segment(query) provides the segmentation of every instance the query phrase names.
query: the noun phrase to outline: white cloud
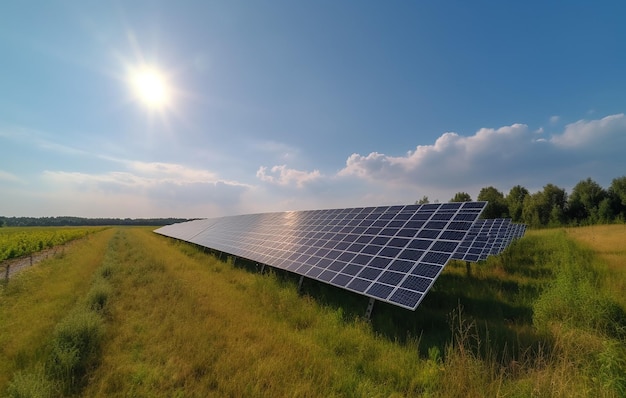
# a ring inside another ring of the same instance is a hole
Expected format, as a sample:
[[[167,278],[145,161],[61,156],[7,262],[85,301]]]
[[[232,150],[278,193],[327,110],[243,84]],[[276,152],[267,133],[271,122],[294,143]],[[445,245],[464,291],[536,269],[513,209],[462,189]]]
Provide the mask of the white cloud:
[[[482,128],[471,137],[464,137],[454,133],[445,133],[435,141],[434,145],[419,145],[414,151],[410,151],[404,156],[389,156],[375,151],[366,156],[353,154],[346,160],[346,167],[339,172],[338,176],[350,176],[399,184],[409,183],[436,186],[443,184],[456,184],[477,173],[488,169],[495,163],[513,162],[534,145],[532,134],[526,125],[516,124],[496,129]]]
[[[155,162],[146,162],[116,159],[116,161],[124,165],[126,170],[93,173],[44,170],[43,178],[50,186],[61,187],[67,195],[86,198],[96,195],[110,199],[101,211],[116,209],[115,203],[122,201],[128,202],[129,209],[138,203],[150,203],[146,208],[170,209],[172,215],[179,215],[192,209],[218,208],[223,211],[237,206],[243,193],[247,190],[252,189],[250,185],[218,178],[216,173],[206,170],[192,168],[179,164]],[[207,216],[201,213],[195,216]]]
[[[554,115],[549,118],[549,122],[552,124],[555,124],[559,122],[560,118],[560,116],[556,115]]]
[[[22,184],[26,182],[14,174],[1,170],[0,171],[0,181],[3,181],[13,183],[20,183]]]
[[[130,169],[145,175],[176,180],[182,182],[212,182],[218,180],[216,173],[206,170],[190,168],[179,164],[158,162],[129,161],[127,164]]]
[[[472,135],[464,136],[454,133],[443,133],[432,145],[422,145],[400,157],[376,152],[365,155],[354,153],[347,158],[345,167],[338,172],[339,177],[359,180],[377,184],[380,190],[396,191],[402,188],[413,187],[415,191],[431,197],[433,191],[447,200],[445,192],[453,193],[459,191],[471,192],[490,185],[505,190],[514,185],[520,184],[530,188],[539,187],[551,182],[567,187],[588,176],[606,181],[619,176],[626,167],[626,158],[622,153],[626,145],[626,118],[622,113],[597,120],[583,120],[566,126],[563,132],[547,137],[523,124],[515,124],[498,128],[482,128]]]
[[[553,136],[551,140],[556,146],[564,148],[583,148],[588,149],[607,146],[616,146],[615,140],[625,141],[626,133],[626,116],[622,113],[620,114],[610,115],[598,120],[580,120],[565,127],[565,131],[562,134]],[[624,149],[623,145],[620,150]]]
[[[318,169],[310,172],[287,168],[287,165],[276,165],[271,168],[268,173],[268,168],[264,166],[258,168],[256,175],[261,181],[284,186],[295,184],[299,189],[307,183],[320,179],[322,176]]]

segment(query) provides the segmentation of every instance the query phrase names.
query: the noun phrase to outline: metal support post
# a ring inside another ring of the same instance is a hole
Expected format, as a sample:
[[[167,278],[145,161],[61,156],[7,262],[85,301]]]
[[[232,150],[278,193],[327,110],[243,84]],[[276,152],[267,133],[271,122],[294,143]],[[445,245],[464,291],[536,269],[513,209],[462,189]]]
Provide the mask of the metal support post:
[[[370,320],[371,314],[372,313],[375,301],[375,299],[370,297],[368,305],[366,310],[365,317],[368,320]]]
[[[299,280],[298,289],[298,293],[301,293],[303,283],[304,279],[304,275],[301,275]]]

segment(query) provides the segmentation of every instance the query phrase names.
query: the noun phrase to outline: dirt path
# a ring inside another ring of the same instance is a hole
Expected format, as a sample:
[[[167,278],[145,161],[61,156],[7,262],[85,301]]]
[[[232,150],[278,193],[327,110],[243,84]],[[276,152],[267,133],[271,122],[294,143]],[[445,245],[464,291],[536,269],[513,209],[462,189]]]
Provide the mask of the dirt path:
[[[7,260],[0,262],[0,280],[3,279],[10,278],[22,270],[34,265],[35,265],[41,261],[46,259],[59,253],[63,253],[65,249],[71,246],[71,245],[77,241],[73,241],[65,244],[57,246],[34,253],[30,255],[18,258]],[[8,274],[7,271],[7,266],[8,268]]]

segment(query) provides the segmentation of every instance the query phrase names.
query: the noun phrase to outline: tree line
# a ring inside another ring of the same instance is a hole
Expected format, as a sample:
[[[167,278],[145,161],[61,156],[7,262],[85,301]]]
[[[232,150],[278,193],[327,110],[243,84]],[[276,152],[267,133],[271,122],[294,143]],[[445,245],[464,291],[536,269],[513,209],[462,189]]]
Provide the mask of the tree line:
[[[586,225],[606,223],[626,222],[626,176],[613,179],[608,189],[604,189],[601,185],[590,178],[578,182],[569,194],[566,190],[550,183],[544,186],[543,190],[533,193],[521,185],[514,186],[507,195],[492,186],[482,188],[477,197],[477,201],[489,201],[482,215],[483,218],[511,218],[513,222],[521,222],[533,227],[554,227],[568,225]],[[449,202],[472,201],[471,196],[465,192],[458,192]],[[415,203],[428,203],[428,197],[424,197]]]
[[[173,218],[151,218],[147,219],[115,218],[88,218],[64,216],[58,217],[6,217],[0,216],[0,227],[18,227],[41,226],[103,226],[124,225],[147,226],[162,226],[180,222],[189,221],[189,219]]]

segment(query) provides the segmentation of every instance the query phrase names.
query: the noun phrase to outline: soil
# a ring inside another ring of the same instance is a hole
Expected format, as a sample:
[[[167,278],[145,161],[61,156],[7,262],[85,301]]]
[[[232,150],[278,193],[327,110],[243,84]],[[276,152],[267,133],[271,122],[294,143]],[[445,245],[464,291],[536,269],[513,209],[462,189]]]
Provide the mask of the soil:
[[[58,246],[40,251],[27,256],[7,260],[0,262],[0,280],[10,278],[19,272],[44,260],[59,253],[63,253],[66,247],[70,246],[73,243],[67,243],[67,244]],[[7,265],[9,270],[7,276]]]

